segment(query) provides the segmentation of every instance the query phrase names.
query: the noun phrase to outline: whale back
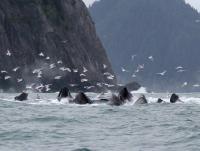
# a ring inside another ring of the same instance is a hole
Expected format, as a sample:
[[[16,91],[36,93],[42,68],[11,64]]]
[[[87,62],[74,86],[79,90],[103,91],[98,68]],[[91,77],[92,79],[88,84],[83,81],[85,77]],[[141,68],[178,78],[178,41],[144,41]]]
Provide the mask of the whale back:
[[[20,101],[24,101],[28,99],[28,93],[22,92],[24,93],[22,93],[18,96],[15,97],[15,100]]]
[[[92,101],[82,92],[80,92],[75,98],[73,102],[77,104],[83,105],[84,104],[92,104]]]
[[[173,93],[171,96],[170,101],[170,103],[175,103],[179,100],[179,96],[177,94]]]

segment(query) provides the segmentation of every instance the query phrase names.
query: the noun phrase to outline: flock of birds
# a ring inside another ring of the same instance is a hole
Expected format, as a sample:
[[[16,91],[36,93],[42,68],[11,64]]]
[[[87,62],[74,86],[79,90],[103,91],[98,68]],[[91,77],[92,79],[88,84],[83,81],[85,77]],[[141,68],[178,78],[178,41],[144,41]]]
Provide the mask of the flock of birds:
[[[81,83],[85,83],[89,82],[89,79],[86,77],[89,75],[88,71],[90,70],[85,67],[85,66],[82,67],[82,71],[79,69],[72,69],[68,67],[65,67],[63,61],[61,60],[59,60],[55,63],[48,64],[48,70],[57,69],[64,73],[65,72],[71,73],[75,73],[79,74]],[[26,89],[34,89],[40,92],[44,90],[45,92],[49,92],[51,89],[52,84],[32,83],[27,85],[26,84]],[[107,88],[115,87],[115,85],[111,84],[108,82],[102,82],[104,83],[97,82],[96,85],[94,85],[84,86],[85,89],[89,90],[96,87],[109,87]],[[108,66],[105,64],[102,65],[102,66],[105,71],[103,74],[108,81],[110,80],[114,80],[115,78],[115,76],[107,71]],[[36,78],[41,79],[43,76],[43,68],[37,68],[32,71],[32,74],[36,76]],[[10,76],[8,71],[4,70],[0,70],[1,74],[4,74],[4,79],[2,80],[7,80],[12,79],[12,76]],[[46,60],[50,60],[51,59],[48,55],[47,57],[43,52],[41,52],[37,55],[40,57]],[[60,80],[64,77],[62,73],[61,75],[56,75],[54,78],[54,80]],[[12,72],[16,72],[20,70],[22,68],[19,66],[12,68]],[[11,51],[7,49],[6,56],[11,57],[12,55]],[[16,79],[17,81],[15,82],[20,83],[24,81],[24,79],[22,78],[18,78]],[[70,87],[75,87],[79,85],[75,83],[71,84],[73,83],[69,84]]]
[[[79,69],[72,69],[68,67],[62,66],[63,65],[63,61],[61,60],[59,60],[55,63],[53,63],[49,64],[49,70],[56,68],[57,68],[57,64],[60,65],[59,70],[63,72],[76,73],[77,73],[81,76],[80,81],[82,83],[89,82],[89,78],[88,80],[87,75],[88,70],[87,68],[83,66],[83,68],[81,72],[80,73]],[[97,85],[89,86],[85,86],[84,88],[89,90],[90,89],[97,87],[95,86],[101,87],[105,86],[109,88],[116,86],[108,83],[101,83],[99,82],[95,84]],[[45,85],[41,83],[34,87],[34,89],[41,91],[43,88],[47,92],[51,90],[50,88],[52,84],[47,84]],[[145,68],[145,64],[139,64],[134,72],[133,71],[132,77],[135,78],[137,77],[137,73],[138,73]],[[32,74],[36,75],[37,78],[41,79],[43,74],[42,70],[44,69],[40,68],[38,69],[34,69],[32,72]],[[109,80],[114,80],[115,78],[116,77],[112,74],[108,72],[104,72],[103,75]],[[4,78],[4,80],[8,80],[12,78],[12,76],[10,76],[8,71],[4,70],[1,70],[0,72],[5,75]],[[175,69],[177,73],[182,73],[188,71],[181,66],[176,66]],[[43,52],[39,52],[38,56],[44,58],[45,60],[49,60],[52,59],[48,56],[46,56]],[[163,70],[163,71],[156,73],[155,74],[159,76],[164,76],[166,75],[168,71],[167,70]],[[62,75],[58,75],[54,77],[54,80],[60,80],[64,77]],[[33,89],[33,87],[36,84],[34,83],[33,83],[26,86],[26,89]],[[12,69],[12,72],[16,72],[20,70],[21,67],[17,66]],[[12,55],[11,51],[7,49],[6,56],[11,57]],[[129,73],[130,71],[123,67],[121,67],[121,71],[124,72]],[[185,87],[188,86],[188,82],[186,81],[182,83],[181,87]],[[22,78],[17,78],[17,83],[20,83],[24,81],[24,79]],[[154,57],[149,55],[148,60],[152,62],[154,61]],[[134,61],[137,56],[138,55],[132,55],[131,58],[132,61]],[[195,84],[191,86],[195,88],[200,87],[200,84]],[[77,84],[68,84],[72,87],[75,87],[79,85]],[[105,64],[103,64],[103,69],[106,69],[108,66]]]
[[[145,66],[145,64],[138,64],[135,71],[133,72],[131,76],[132,78],[136,78],[138,73],[143,70],[144,70]],[[180,65],[178,66],[177,66],[173,69],[175,69],[175,72],[179,73],[183,73],[188,71],[182,66]],[[155,73],[155,75],[162,77],[167,76],[165,75],[169,72],[167,70],[163,70],[163,71]],[[121,67],[121,72],[126,73],[130,73],[132,72],[124,67]],[[189,82],[188,81],[184,81],[181,85],[182,88],[188,86],[189,84]],[[151,62],[155,62],[153,61],[155,60],[153,56],[151,55],[152,56],[148,56],[148,60]],[[137,55],[135,54],[133,55],[131,55],[131,61],[134,61],[136,59]],[[196,83],[198,84],[193,84],[192,87],[196,88],[200,87],[200,84]]]

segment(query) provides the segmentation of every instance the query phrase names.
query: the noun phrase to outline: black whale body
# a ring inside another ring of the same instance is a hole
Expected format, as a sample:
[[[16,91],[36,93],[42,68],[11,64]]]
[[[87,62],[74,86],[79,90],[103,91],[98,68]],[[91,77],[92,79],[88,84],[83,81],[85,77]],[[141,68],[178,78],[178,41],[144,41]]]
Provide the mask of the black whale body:
[[[178,95],[174,93],[173,93],[170,98],[170,103],[174,103],[181,102],[181,100],[180,100]]]
[[[24,93],[22,93],[18,96],[15,97],[15,100],[20,101],[24,101],[28,100],[28,93],[22,92]]]
[[[111,105],[116,106],[120,106],[126,103],[126,101],[129,101],[130,102],[133,96],[132,95],[125,86],[124,88],[122,88],[119,92],[118,96],[117,96],[113,94],[111,99],[110,100],[108,104]]]
[[[93,102],[82,92],[81,92],[78,94],[77,95],[73,101],[73,103],[82,105],[87,104],[92,104]]]
[[[70,91],[67,87],[65,87],[61,89],[57,97],[58,101],[61,101],[62,98],[72,98]]]

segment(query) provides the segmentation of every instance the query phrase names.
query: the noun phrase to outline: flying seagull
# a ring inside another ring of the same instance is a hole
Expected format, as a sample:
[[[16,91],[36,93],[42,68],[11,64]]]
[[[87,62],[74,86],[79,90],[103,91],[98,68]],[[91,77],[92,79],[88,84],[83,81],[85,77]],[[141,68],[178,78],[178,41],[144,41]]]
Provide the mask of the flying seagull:
[[[160,73],[156,73],[159,75],[163,76],[168,72],[166,70]]]
[[[7,51],[6,55],[9,56],[11,56],[12,55],[10,51],[11,50],[7,50]]]

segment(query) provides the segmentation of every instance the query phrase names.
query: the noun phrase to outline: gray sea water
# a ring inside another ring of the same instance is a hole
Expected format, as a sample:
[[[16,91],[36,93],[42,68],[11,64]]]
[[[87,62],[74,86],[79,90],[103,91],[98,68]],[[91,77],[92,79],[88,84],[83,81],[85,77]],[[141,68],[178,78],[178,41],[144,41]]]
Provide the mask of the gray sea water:
[[[169,98],[169,94],[146,94],[150,104],[137,106],[132,103],[119,107],[113,107],[105,104],[97,105],[86,105],[82,106],[78,105],[71,105],[64,102],[60,103],[55,99],[57,94],[40,94],[41,100],[36,100],[36,94],[31,94],[28,101],[23,103],[14,101],[13,98],[16,94],[2,94],[0,96],[0,151],[71,151],[75,150],[90,151],[171,151],[196,151],[200,150],[200,94],[196,93],[192,94],[180,94],[181,98],[185,103],[173,104],[158,104],[154,103],[158,97],[162,97],[167,101]],[[90,97],[95,98],[99,94],[88,94]]]

